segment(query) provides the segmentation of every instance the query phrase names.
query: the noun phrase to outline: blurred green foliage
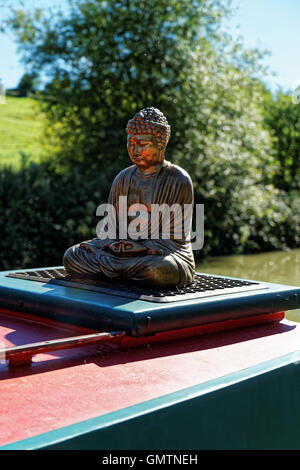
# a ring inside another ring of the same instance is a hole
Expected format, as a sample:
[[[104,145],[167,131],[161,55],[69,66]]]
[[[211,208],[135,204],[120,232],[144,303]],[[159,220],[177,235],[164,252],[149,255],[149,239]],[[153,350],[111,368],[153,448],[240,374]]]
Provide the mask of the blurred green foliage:
[[[266,93],[264,106],[265,112],[265,123],[270,132],[273,137],[273,149],[276,167],[272,179],[276,186],[286,191],[300,191],[300,96],[296,91],[293,93],[278,92],[274,98],[270,93]]]
[[[56,150],[55,166],[61,165],[65,171],[75,164],[85,173],[104,171],[110,179],[127,163],[125,126],[129,118],[145,106],[155,106],[162,110],[169,119],[173,130],[168,152],[174,159],[174,149],[184,151],[187,139],[191,130],[204,131],[209,125],[206,116],[199,116],[194,99],[199,96],[202,108],[208,109],[206,102],[216,104],[216,96],[210,82],[223,68],[217,56],[222,56],[221,48],[232,47],[219,32],[220,23],[227,1],[209,0],[124,0],[113,2],[101,0],[72,0],[69,13],[51,14],[39,9],[27,14],[23,10],[14,12],[10,25],[16,33],[28,68],[47,76],[45,108],[49,120],[48,139]],[[220,52],[216,54],[217,45],[221,47]]]
[[[19,171],[6,167],[0,171],[0,190],[1,210],[0,214],[1,248],[0,269],[61,265],[63,252],[74,243],[96,236],[95,229],[98,221],[96,217],[96,208],[101,201],[102,192],[98,190],[102,184],[101,176],[93,181],[83,179],[76,168],[68,176],[54,173],[44,164],[37,164],[33,162],[28,165],[22,165]]]
[[[222,32],[222,20],[230,11],[230,1],[220,0],[120,0],[113,2],[101,0],[72,0],[69,11],[55,14],[37,9],[30,13],[15,10],[9,24],[17,36],[27,66],[47,77],[42,104],[47,120],[48,163],[40,167],[32,166],[15,175],[6,170],[6,176],[12,188],[19,183],[25,194],[7,188],[11,199],[6,198],[5,208],[9,211],[11,223],[4,231],[3,244],[14,240],[16,248],[3,256],[7,266],[43,265],[57,263],[57,253],[63,253],[65,247],[85,238],[95,229],[95,205],[104,201],[115,174],[129,164],[126,148],[125,123],[141,108],[154,105],[163,111],[171,125],[172,133],[167,149],[166,158],[184,167],[194,180],[195,203],[205,203],[205,243],[198,256],[270,250],[298,246],[300,237],[299,232],[300,223],[298,186],[293,186],[294,193],[288,191],[295,172],[293,164],[286,166],[291,158],[283,125],[275,131],[280,104],[269,96],[258,77],[260,69],[260,52],[246,50]],[[19,223],[14,213],[18,197],[22,199]],[[284,149],[281,168],[278,159],[280,141]],[[280,120],[288,126],[288,109]],[[15,236],[9,235],[18,224],[23,228],[14,231]]]
[[[37,73],[35,72],[31,72],[33,73],[24,73],[19,82],[17,86],[18,96],[21,97],[25,97],[29,95],[30,93],[34,93],[36,86]]]

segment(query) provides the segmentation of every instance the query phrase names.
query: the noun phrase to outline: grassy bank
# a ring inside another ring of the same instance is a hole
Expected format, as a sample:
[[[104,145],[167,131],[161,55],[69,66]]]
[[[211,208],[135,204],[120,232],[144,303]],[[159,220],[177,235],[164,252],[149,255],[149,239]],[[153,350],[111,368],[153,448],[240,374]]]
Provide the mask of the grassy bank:
[[[43,152],[41,141],[43,129],[43,123],[44,117],[40,110],[38,102],[33,99],[29,98],[6,97],[6,104],[0,104],[0,134],[1,138],[0,153],[0,166],[8,165],[16,169],[20,166],[21,156],[23,154],[27,155],[29,160],[39,162]]]

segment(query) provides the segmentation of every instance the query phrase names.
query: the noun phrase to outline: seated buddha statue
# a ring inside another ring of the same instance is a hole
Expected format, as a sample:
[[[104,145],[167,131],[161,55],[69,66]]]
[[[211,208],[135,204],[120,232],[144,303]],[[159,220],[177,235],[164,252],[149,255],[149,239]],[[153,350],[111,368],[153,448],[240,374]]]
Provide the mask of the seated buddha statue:
[[[188,217],[190,219],[193,205],[193,188],[191,179],[187,172],[178,166],[165,160],[164,155],[170,135],[170,127],[164,115],[158,109],[151,107],[140,111],[127,123],[127,148],[132,164],[117,175],[112,184],[107,205],[114,208],[113,229],[109,231],[102,229],[96,238],[82,242],[69,248],[64,255],[63,262],[67,273],[72,277],[93,277],[109,279],[115,278],[147,285],[184,287],[193,281],[195,267],[190,238],[190,229],[186,231],[184,209],[188,208]],[[126,215],[129,221],[133,223],[133,214],[140,213],[138,237],[128,229],[124,234],[124,226],[120,227],[121,206],[120,201],[126,201]],[[167,211],[169,218],[162,217],[161,207],[173,209]]]

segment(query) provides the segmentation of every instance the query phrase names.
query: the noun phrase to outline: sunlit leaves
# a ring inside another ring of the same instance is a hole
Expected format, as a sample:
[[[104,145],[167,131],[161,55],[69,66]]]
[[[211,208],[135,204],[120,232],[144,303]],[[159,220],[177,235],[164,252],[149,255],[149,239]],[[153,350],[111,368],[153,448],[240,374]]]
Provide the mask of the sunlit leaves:
[[[270,132],[264,121],[264,92],[259,77],[263,71],[260,60],[262,52],[245,50],[240,40],[234,41],[222,31],[222,18],[229,13],[230,2],[223,0],[119,0],[114,2],[101,0],[72,0],[68,10],[60,14],[36,11],[27,14],[23,11],[15,12],[10,23],[16,33],[27,65],[42,74],[46,82],[44,97],[48,122],[48,142],[52,144],[52,163],[63,171],[71,171],[76,165],[85,179],[101,173],[104,194],[116,173],[129,163],[125,143],[125,129],[128,119],[144,106],[155,106],[163,111],[171,125],[172,130],[166,157],[189,170],[194,182],[196,202],[205,203],[206,229],[204,252],[219,253],[276,247],[281,243],[282,233],[270,235],[283,213],[290,215],[288,198],[280,206],[281,194],[272,186],[276,172]],[[279,123],[280,137],[274,126],[274,142],[287,144],[287,139],[297,143],[297,127],[292,131]],[[292,170],[297,153],[295,143],[293,152],[281,153],[284,167]],[[273,190],[265,189],[270,183]]]

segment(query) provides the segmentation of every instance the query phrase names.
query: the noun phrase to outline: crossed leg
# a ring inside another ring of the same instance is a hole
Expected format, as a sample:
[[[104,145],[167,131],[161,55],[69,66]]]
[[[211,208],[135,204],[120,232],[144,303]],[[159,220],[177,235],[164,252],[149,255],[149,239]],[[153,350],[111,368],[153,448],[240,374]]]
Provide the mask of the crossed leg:
[[[180,273],[176,262],[171,256],[151,255],[120,258],[101,249],[94,250],[85,248],[79,244],[68,249],[64,254],[63,263],[68,274],[75,277],[92,277],[121,278],[146,283],[147,285],[166,286],[175,286],[179,284],[180,280]]]

